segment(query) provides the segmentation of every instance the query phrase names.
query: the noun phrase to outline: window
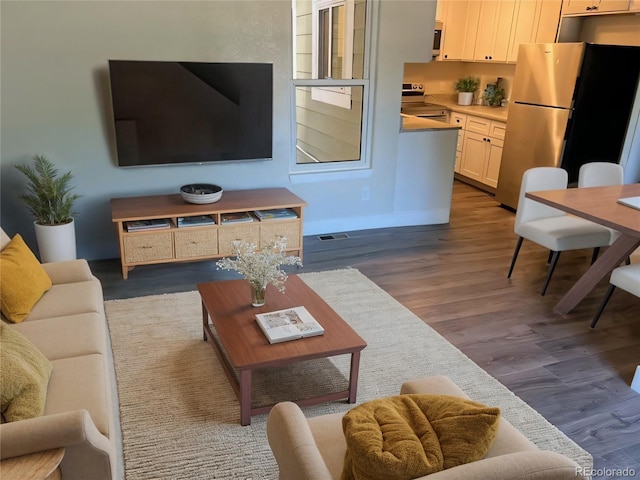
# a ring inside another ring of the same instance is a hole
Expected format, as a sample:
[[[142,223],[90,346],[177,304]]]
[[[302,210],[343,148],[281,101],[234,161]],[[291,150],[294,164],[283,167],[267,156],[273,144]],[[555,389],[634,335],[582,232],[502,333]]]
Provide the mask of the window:
[[[294,126],[296,134],[295,161],[292,167],[292,172],[324,171],[329,170],[363,168],[368,166],[366,150],[369,86],[366,50],[365,46],[370,16],[366,0],[292,0],[294,21],[294,64],[292,96],[295,107]]]
[[[335,0],[319,0],[314,3],[312,21],[312,79],[352,79],[353,51],[353,35],[347,34],[354,31],[353,25],[355,5],[353,1]],[[319,101],[349,109],[351,108],[351,87],[316,87],[311,90],[313,100]]]

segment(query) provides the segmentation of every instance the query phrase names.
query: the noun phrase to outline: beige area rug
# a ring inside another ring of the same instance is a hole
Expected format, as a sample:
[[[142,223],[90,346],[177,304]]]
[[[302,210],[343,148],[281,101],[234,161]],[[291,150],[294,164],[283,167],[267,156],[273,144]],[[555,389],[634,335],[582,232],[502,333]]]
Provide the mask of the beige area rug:
[[[266,415],[253,417],[251,426],[239,426],[239,405],[211,346],[202,340],[200,299],[196,291],[105,302],[114,354],[119,392],[126,475],[126,479],[277,479],[277,468],[266,439]],[[591,456],[389,295],[354,268],[299,275],[364,338],[368,345],[362,352],[359,378],[358,403],[380,397],[398,394],[402,381],[435,374],[447,375],[475,400],[500,407],[504,416],[541,448],[561,452],[585,467],[592,467]],[[288,370],[264,371],[254,377],[254,395],[259,402],[286,398],[290,395],[305,395],[320,389],[345,387],[349,364],[348,355],[333,359],[304,364]],[[303,409],[308,416],[348,411],[353,405],[336,402]]]

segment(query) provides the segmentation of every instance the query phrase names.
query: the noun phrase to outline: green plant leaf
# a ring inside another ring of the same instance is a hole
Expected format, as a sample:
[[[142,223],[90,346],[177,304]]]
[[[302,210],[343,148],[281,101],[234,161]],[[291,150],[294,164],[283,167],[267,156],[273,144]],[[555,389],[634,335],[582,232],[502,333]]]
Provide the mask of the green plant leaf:
[[[56,225],[72,222],[74,213],[73,208],[74,202],[81,196],[70,192],[74,189],[69,185],[72,178],[71,171],[59,176],[54,164],[43,156],[35,154],[33,167],[26,165],[15,165],[17,169],[27,177],[28,182],[25,193],[19,196],[35,218],[37,223],[43,225]]]
[[[480,82],[479,78],[471,77],[473,76],[464,77],[459,79],[455,82],[455,87],[456,91],[461,92],[475,92],[478,88]]]

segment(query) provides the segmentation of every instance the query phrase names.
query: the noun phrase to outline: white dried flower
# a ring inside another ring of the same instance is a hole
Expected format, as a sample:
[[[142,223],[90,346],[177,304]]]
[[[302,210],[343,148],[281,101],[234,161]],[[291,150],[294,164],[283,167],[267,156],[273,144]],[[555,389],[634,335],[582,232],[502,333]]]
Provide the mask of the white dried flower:
[[[258,252],[256,244],[243,241],[232,241],[235,258],[223,258],[216,262],[218,269],[235,270],[257,288],[263,287],[270,283],[276,287],[280,292],[284,292],[287,275],[280,267],[284,265],[293,265],[302,266],[301,258],[294,256],[289,256],[285,254],[287,239],[281,236],[274,242]]]

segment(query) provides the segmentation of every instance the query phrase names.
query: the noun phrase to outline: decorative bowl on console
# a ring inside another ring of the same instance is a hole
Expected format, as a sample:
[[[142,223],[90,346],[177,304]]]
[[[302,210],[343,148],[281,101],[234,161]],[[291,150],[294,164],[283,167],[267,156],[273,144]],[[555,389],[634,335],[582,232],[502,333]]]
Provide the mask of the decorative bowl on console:
[[[182,197],[186,202],[196,204],[205,204],[217,202],[222,197],[223,190],[220,186],[212,184],[198,183],[196,184],[191,184],[180,186],[180,192]]]

